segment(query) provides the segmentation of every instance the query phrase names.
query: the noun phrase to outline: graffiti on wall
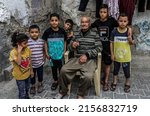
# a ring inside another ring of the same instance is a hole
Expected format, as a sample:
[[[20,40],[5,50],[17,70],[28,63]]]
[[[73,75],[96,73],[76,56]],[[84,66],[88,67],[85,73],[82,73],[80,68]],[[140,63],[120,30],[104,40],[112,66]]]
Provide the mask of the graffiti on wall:
[[[145,20],[140,22],[136,24],[135,24],[139,29],[140,33],[139,31],[139,34],[137,34],[137,39],[136,37],[137,41],[137,49],[142,50],[148,50],[149,52],[150,48],[150,21],[147,21]]]

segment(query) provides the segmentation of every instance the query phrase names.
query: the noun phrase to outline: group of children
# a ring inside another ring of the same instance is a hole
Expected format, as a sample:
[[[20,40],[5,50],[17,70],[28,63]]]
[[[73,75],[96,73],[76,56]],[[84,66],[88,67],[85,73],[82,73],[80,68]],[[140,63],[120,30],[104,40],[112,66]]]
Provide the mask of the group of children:
[[[54,81],[51,87],[52,90],[56,90],[58,86],[58,71],[59,73],[64,62],[63,57],[64,53],[67,49],[67,46],[70,42],[73,37],[73,32],[72,30],[74,22],[70,19],[67,19],[64,24],[64,29],[59,26],[60,22],[60,18],[58,14],[54,13],[50,15],[50,27],[46,30],[40,39],[40,29],[37,25],[33,25],[29,27],[29,38],[26,34],[15,32],[12,37],[12,44],[13,48],[10,53],[10,60],[13,64],[13,73],[12,71],[13,76],[16,80],[19,92],[19,99],[29,99],[29,94],[35,94],[36,92],[41,93],[43,90],[43,66],[46,59],[49,59],[52,70],[52,73]],[[105,65],[105,74],[103,86],[103,91],[108,91],[109,87],[108,83],[109,79],[110,67],[113,60],[114,64],[114,73],[113,81],[111,85],[110,90],[114,91],[116,89],[117,81],[117,77],[121,64],[122,64],[126,79],[125,85],[124,89],[126,93],[130,91],[130,84],[129,80],[130,76],[130,63],[131,59],[130,44],[134,44],[134,41],[132,39],[132,32],[130,27],[128,27],[128,16],[124,14],[120,14],[118,18],[118,22],[113,18],[108,15],[108,7],[106,4],[102,4],[100,10],[100,19],[96,20],[92,25],[91,23],[91,29],[96,27],[100,37],[102,44],[103,48],[102,55],[102,59]],[[38,83],[36,87],[36,74],[38,78]],[[31,82],[31,87],[29,86]]]

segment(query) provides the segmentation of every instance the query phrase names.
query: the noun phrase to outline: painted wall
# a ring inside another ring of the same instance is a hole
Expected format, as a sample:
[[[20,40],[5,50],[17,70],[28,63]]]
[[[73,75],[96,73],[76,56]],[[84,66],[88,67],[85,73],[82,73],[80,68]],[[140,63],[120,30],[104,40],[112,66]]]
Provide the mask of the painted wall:
[[[150,51],[150,10],[148,10],[144,12],[140,13],[136,11],[138,10],[136,8],[134,15],[133,21],[133,25],[135,30],[135,33],[134,33],[137,40],[137,50]]]

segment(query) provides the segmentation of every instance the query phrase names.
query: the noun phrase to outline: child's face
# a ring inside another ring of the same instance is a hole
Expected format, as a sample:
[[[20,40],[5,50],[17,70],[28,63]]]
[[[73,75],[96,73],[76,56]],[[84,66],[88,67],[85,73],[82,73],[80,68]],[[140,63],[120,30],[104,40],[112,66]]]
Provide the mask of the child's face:
[[[100,13],[100,17],[103,21],[103,19],[107,19],[108,17],[108,9],[106,8],[102,8],[101,10],[100,8],[99,15]]]
[[[65,23],[64,26],[64,30],[66,31],[71,30],[72,25],[69,23]]]
[[[20,43],[17,43],[24,48],[25,48],[29,45],[27,44],[28,42],[28,41],[24,41]]]
[[[125,17],[120,16],[118,20],[118,23],[120,28],[126,28],[126,27],[128,24],[128,17],[124,16]]]
[[[29,33],[31,38],[35,40],[37,40],[38,39],[40,34],[39,30],[35,28],[36,29],[31,29]]]
[[[58,18],[56,17],[52,17],[50,20],[50,24],[52,28],[58,28],[60,22]]]

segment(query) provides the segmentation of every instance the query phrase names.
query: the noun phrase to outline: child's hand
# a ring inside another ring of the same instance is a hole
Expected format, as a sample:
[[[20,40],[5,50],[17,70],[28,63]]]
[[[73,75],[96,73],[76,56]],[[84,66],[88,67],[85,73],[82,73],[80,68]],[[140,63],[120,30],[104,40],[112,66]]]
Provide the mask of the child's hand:
[[[71,32],[66,36],[69,38],[73,37],[73,32]]]
[[[46,55],[46,58],[49,59],[50,59],[50,57],[47,53]]]
[[[18,45],[17,49],[18,53],[22,53],[21,52],[23,48],[22,46],[18,44]]]
[[[133,38],[130,36],[128,36],[129,45],[130,43],[131,45],[135,44],[135,41],[131,39]]]
[[[34,73],[33,70],[31,70],[30,75],[31,79],[32,78],[34,77]]]
[[[111,55],[111,60],[114,61],[115,60],[115,56],[113,55]]]

